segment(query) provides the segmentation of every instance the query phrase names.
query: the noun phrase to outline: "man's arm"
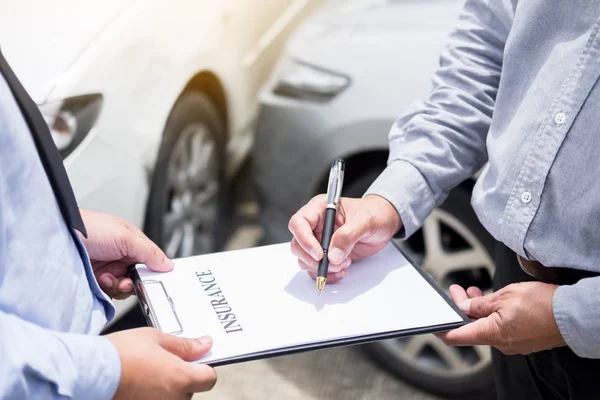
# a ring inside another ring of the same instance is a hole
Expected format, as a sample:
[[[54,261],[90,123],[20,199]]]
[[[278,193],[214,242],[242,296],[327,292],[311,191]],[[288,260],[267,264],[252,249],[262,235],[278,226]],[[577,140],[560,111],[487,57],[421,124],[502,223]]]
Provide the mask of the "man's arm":
[[[417,230],[435,206],[441,203],[451,189],[474,174],[487,160],[485,140],[488,132],[500,79],[504,47],[513,20],[513,6],[509,0],[467,0],[456,28],[450,36],[447,46],[440,59],[440,65],[433,79],[433,90],[427,100],[417,103],[393,125],[389,136],[390,154],[387,168],[366,193],[380,195],[391,202],[399,213],[404,226],[403,237],[409,236]]]
[[[598,304],[600,297],[600,277],[583,279],[576,284],[559,286],[553,295],[553,313],[561,334],[567,345],[580,357],[600,359],[600,343],[598,339],[600,330],[600,308]]]
[[[121,376],[121,362],[115,347],[109,340],[103,337],[66,333],[60,333],[45,329],[0,310],[0,399],[23,399],[27,398],[62,399],[66,398],[81,399],[111,399],[115,393]]]

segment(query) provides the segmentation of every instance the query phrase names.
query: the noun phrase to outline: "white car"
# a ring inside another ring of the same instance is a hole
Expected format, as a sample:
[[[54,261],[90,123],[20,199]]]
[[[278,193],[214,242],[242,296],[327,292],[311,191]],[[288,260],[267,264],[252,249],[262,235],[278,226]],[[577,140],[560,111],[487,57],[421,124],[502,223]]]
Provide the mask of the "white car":
[[[5,56],[29,93],[40,107],[50,127],[56,144],[60,149],[80,207],[119,215],[142,228],[173,257],[192,255],[218,249],[222,245],[226,213],[227,181],[237,172],[252,145],[253,124],[257,110],[257,92],[269,73],[287,37],[298,23],[311,13],[320,0],[280,0],[262,1],[240,0],[135,0],[107,0],[93,3],[75,0],[38,1],[34,0],[1,0],[0,45]],[[118,317],[134,303],[130,301],[117,303]]]

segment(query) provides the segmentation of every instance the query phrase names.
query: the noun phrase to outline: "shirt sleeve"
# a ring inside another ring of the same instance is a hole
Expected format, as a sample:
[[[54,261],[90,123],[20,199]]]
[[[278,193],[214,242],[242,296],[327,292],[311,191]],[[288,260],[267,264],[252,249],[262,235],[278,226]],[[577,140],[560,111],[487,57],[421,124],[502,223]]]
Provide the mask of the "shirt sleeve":
[[[509,0],[467,0],[455,29],[450,35],[447,45],[440,57],[440,65],[433,78],[433,90],[427,99],[413,105],[393,126],[389,134],[390,152],[387,167],[364,195],[375,194],[383,197],[392,203],[400,215],[404,227],[399,236],[405,238],[419,229],[430,212],[445,199],[451,189],[477,172],[487,162],[486,138],[490,125],[501,73],[504,48],[513,19],[513,6]]]
[[[600,342],[597,337],[600,330],[600,296],[600,277],[582,279],[577,284],[559,286],[554,295],[553,302],[553,312],[560,331],[566,343],[578,357],[600,359]]]
[[[42,398],[47,399],[89,399],[94,400],[111,399],[115,393],[121,376],[121,363],[116,349],[108,339],[98,336],[56,332],[43,328],[0,310],[0,399]]]

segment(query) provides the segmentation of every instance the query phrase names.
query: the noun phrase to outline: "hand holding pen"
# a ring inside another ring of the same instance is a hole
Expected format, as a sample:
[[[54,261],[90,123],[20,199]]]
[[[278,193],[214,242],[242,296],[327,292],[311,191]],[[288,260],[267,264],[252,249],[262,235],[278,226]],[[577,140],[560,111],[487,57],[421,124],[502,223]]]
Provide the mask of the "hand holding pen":
[[[344,278],[351,263],[374,254],[378,252],[385,247],[402,226],[399,215],[394,207],[385,198],[375,195],[368,195],[361,198],[350,198],[344,197],[339,200],[335,217],[333,232],[325,255],[322,245],[325,232],[327,206],[330,202],[327,195],[317,195],[304,206],[290,219],[289,228],[294,237],[291,243],[292,253],[297,257],[300,268],[305,269],[313,279],[317,279],[319,264],[324,257],[328,259],[328,266],[326,278],[326,284],[334,283]]]

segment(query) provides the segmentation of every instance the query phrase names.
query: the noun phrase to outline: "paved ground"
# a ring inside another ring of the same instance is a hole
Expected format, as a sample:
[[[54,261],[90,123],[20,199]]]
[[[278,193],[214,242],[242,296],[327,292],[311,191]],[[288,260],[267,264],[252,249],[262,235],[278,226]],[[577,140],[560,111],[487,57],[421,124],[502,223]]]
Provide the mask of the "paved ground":
[[[373,366],[361,353],[358,348],[338,348],[240,364],[218,368],[219,380],[215,388],[209,393],[196,395],[194,399],[235,400],[281,400],[352,399],[360,400],[364,399],[397,400],[436,399],[410,387]]]

